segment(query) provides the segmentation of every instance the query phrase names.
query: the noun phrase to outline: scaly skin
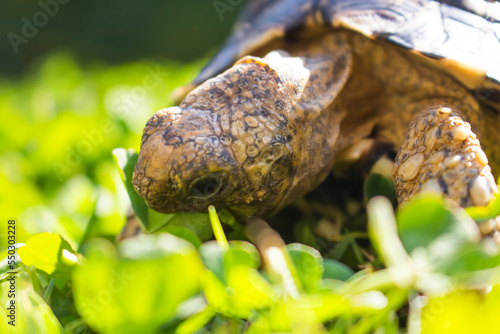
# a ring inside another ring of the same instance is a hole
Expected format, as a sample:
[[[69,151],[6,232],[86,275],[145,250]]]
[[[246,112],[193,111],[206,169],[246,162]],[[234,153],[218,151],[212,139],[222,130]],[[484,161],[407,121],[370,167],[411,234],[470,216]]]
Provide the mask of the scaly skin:
[[[477,137],[471,130],[471,126],[449,108],[444,106],[430,108],[422,113],[413,123],[409,130],[408,135],[397,156],[393,171],[397,195],[400,202],[405,202],[423,189],[440,191],[445,193],[463,207],[487,205],[498,191],[486,155],[483,151]]]
[[[447,74],[418,61],[409,53],[381,42],[367,41],[354,32],[335,30],[291,43],[282,43],[285,51],[272,52],[263,58],[245,57],[228,70],[191,91],[179,106],[161,110],[149,120],[144,131],[139,160],[134,172],[133,182],[136,190],[158,212],[203,211],[212,203],[219,209],[227,207],[238,216],[258,216],[275,213],[319,184],[326,176],[335,162],[336,152],[348,149],[364,138],[393,142],[395,150],[403,143],[412,119],[417,115],[434,118],[423,125],[418,121],[413,125],[397,159],[395,174],[399,200],[403,202],[422,189],[422,183],[437,176],[441,189],[464,206],[486,202],[478,200],[484,193],[497,192],[485,156],[473,132],[466,125],[468,137],[459,144],[437,135],[433,148],[428,151],[424,143],[434,125],[443,133],[452,135],[462,119],[448,118],[436,121],[431,113],[441,106],[449,106],[469,122],[475,132],[481,135],[488,126],[479,105],[466,89]],[[426,163],[434,151],[452,158],[457,155],[465,159],[453,167],[454,161],[449,165]],[[468,162],[473,162],[474,168],[469,169]]]
[[[463,207],[487,205],[498,192],[497,186],[488,163],[488,159],[481,146],[476,134],[472,132],[470,124],[466,122],[459,116],[460,112],[455,108],[455,112],[447,106],[433,106],[422,112],[412,123],[407,136],[398,153],[393,170],[396,191],[399,203],[403,204],[421,191],[435,191],[443,193]],[[497,226],[500,221],[499,218],[481,223],[480,230],[485,235],[491,235],[500,243],[500,237]]]

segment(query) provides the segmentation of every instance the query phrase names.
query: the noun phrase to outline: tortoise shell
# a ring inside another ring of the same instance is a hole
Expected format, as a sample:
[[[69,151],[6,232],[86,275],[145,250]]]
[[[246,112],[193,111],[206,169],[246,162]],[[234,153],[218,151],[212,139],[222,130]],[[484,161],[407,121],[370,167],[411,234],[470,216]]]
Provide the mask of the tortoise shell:
[[[232,34],[224,46],[199,74],[190,86],[184,90],[186,92],[229,67],[234,61],[271,42],[276,39],[285,38],[297,32],[321,26],[350,29],[374,40],[383,40],[407,50],[420,56],[425,60],[445,70],[467,87],[475,92],[475,97],[499,109],[500,105],[500,4],[477,0],[473,1],[447,0],[433,1],[427,0],[258,0],[252,0],[242,13]]]

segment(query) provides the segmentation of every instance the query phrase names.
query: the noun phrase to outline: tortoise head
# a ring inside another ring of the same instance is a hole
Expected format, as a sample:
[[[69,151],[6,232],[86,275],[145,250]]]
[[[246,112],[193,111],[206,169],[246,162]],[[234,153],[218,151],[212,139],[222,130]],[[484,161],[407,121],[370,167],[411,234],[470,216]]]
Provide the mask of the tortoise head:
[[[161,110],[151,117],[144,130],[139,159],[134,172],[133,183],[136,190],[154,210],[164,213],[183,212],[204,212],[210,204],[218,209],[228,208],[237,215],[260,215],[276,208],[287,192],[293,177],[293,167],[292,130],[286,115],[286,92],[278,85],[270,67],[257,62],[252,59],[242,62],[219,76],[206,82],[188,94],[180,106]]]

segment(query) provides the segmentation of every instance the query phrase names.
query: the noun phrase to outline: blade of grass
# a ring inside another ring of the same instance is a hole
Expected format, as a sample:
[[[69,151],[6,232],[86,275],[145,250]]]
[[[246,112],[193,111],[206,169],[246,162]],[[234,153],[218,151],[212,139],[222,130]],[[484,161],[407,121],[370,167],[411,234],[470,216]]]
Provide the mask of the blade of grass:
[[[282,239],[277,232],[272,229],[262,218],[247,218],[247,235],[250,241],[256,245],[260,252],[264,260],[266,269],[270,276],[271,281],[279,284],[283,284],[285,294],[295,299],[299,298],[300,293],[303,289],[295,267]]]
[[[77,250],[78,253],[81,253],[82,251],[83,244],[89,239],[94,228],[97,222],[97,218],[96,214],[97,204],[99,200],[99,198],[98,197],[96,201],[95,201],[92,213],[89,219],[83,235],[79,243]]]
[[[205,326],[215,315],[215,311],[211,308],[207,307],[205,309],[189,318],[180,324],[176,329],[175,334],[184,334],[193,333]]]
[[[27,271],[32,282],[32,285],[34,290],[38,295],[42,296],[42,294],[39,280],[38,279],[35,267],[33,265],[29,267],[27,267]]]
[[[399,237],[395,218],[391,202],[386,197],[376,196],[369,201],[367,207],[369,234],[372,241],[378,252],[381,256],[393,277],[396,284],[401,288],[405,288],[412,284],[414,274],[413,271],[412,261],[405,249]]]
[[[227,239],[225,235],[215,208],[214,206],[210,205],[208,209],[209,215],[210,220],[215,237],[218,243],[223,249],[227,250],[228,248],[228,244]]]
[[[465,208],[466,212],[477,222],[481,222],[489,219],[494,218],[500,215],[500,195],[497,195],[487,206],[477,207],[471,207]]]
[[[53,290],[55,281],[54,278],[51,278],[49,283],[44,293],[42,298],[44,299],[46,303],[48,303],[50,302],[50,298]]]

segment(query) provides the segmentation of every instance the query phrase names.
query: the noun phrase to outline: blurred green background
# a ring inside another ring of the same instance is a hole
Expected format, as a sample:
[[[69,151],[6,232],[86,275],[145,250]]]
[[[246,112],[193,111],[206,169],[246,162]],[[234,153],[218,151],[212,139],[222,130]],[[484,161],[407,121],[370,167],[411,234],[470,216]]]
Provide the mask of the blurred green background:
[[[180,1],[115,1],[95,0],[91,1],[43,0],[39,1],[3,1],[0,5],[0,33],[3,37],[0,46],[0,202],[2,225],[9,219],[17,219],[17,242],[24,242],[28,236],[43,231],[57,232],[75,245],[80,238],[93,211],[98,221],[93,234],[114,237],[123,226],[129,205],[111,153],[115,147],[139,148],[143,125],[154,112],[171,104],[169,96],[173,89],[189,82],[223,42],[245,1],[212,1],[202,0]],[[6,226],[0,233],[4,239]],[[31,23],[36,29],[30,30]]]

